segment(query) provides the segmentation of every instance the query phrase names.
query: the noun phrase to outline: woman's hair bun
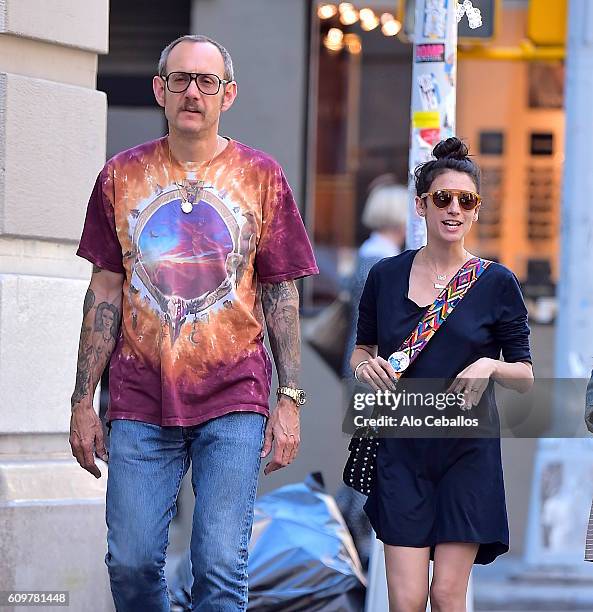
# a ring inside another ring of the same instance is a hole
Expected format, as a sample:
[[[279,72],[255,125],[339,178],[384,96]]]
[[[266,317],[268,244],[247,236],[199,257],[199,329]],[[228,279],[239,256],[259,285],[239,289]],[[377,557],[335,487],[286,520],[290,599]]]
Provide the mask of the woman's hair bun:
[[[438,143],[433,150],[433,156],[437,159],[455,159],[460,160],[467,159],[469,152],[468,148],[458,137],[451,137]]]
[[[470,158],[468,148],[463,141],[456,137],[452,137],[438,143],[433,150],[433,155],[436,159],[430,160],[419,165],[414,169],[416,191],[418,196],[431,191],[432,184],[436,177],[449,170],[466,173],[471,177],[476,187],[478,194],[480,190],[480,170],[476,163]]]

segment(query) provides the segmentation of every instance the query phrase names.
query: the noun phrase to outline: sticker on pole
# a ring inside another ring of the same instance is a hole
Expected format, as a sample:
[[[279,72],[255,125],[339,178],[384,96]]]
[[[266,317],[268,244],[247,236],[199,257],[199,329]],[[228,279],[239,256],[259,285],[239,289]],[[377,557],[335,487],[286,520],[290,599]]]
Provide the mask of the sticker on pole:
[[[447,4],[446,0],[426,0],[425,4],[424,21],[423,34],[424,38],[433,39],[440,39],[444,40],[446,37],[447,13]]]
[[[434,43],[430,44],[419,44],[415,46],[415,59],[416,63],[426,63],[443,62],[445,59],[445,45],[441,43]]]
[[[441,139],[441,130],[436,128],[429,128],[427,129],[419,129],[419,136],[425,144],[426,143],[432,149]]]
[[[422,129],[440,129],[440,113],[437,111],[417,111],[413,113],[412,122],[413,128]]]
[[[426,73],[418,76],[417,80],[417,84],[420,94],[420,99],[423,112],[424,111],[435,111],[439,109],[440,101],[441,101],[438,82],[435,74],[431,73]]]

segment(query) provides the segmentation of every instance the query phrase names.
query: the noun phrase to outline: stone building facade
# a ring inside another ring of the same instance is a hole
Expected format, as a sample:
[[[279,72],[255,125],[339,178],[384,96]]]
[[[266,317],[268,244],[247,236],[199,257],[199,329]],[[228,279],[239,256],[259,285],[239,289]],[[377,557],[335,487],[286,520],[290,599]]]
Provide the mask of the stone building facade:
[[[74,256],[94,178],[105,160],[106,96],[96,90],[97,56],[108,52],[109,1],[101,0],[0,0],[0,398],[0,590],[69,590],[72,610],[112,610],[106,571],[102,559],[105,546],[104,500],[106,477],[97,480],[76,466],[68,447],[69,401],[74,379],[78,332],[82,316],[82,301],[90,274],[90,265]]]

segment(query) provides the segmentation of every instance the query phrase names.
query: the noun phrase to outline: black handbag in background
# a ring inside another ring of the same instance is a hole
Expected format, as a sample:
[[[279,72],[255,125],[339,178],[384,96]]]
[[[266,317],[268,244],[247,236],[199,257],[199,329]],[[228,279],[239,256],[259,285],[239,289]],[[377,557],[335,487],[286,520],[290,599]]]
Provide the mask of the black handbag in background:
[[[349,296],[345,291],[318,314],[307,325],[304,339],[339,377],[341,374],[350,331],[353,311]]]

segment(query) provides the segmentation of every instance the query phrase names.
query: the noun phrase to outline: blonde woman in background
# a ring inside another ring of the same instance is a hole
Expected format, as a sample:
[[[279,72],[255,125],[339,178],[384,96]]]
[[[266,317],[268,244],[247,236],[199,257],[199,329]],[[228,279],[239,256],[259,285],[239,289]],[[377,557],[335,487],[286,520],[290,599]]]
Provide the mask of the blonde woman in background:
[[[368,274],[372,266],[382,259],[398,255],[402,250],[405,243],[408,202],[409,197],[407,187],[396,183],[392,175],[382,175],[373,180],[369,187],[369,194],[366,201],[361,219],[364,226],[371,231],[370,236],[363,242],[358,251],[356,266],[349,288],[352,307],[352,320],[343,369],[343,375],[349,378],[353,377],[349,362],[355,344],[356,328],[356,322],[358,318],[358,306]]]

